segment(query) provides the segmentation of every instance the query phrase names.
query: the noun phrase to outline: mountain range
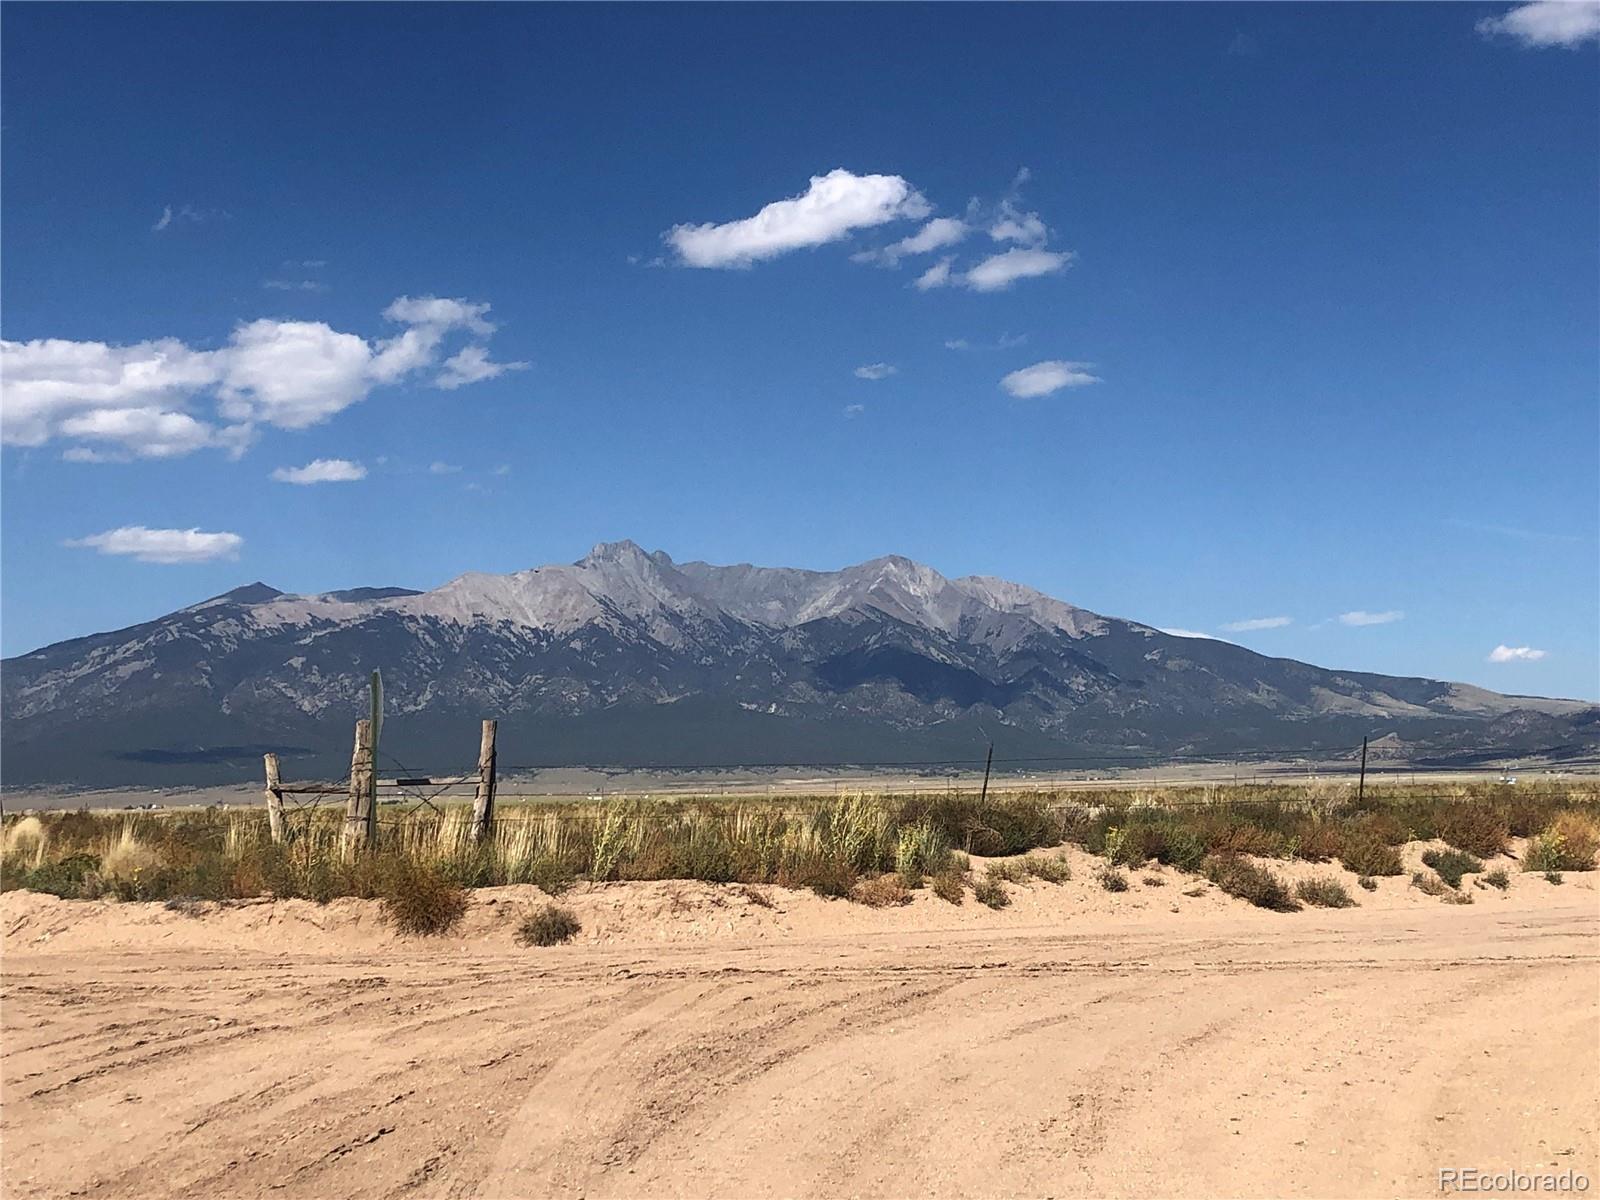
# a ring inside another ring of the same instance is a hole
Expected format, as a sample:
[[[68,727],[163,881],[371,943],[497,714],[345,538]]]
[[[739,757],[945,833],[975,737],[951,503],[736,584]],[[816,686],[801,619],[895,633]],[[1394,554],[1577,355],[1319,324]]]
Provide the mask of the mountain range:
[[[430,591],[375,587],[295,596],[256,582],[144,624],[56,644],[3,661],[1,744],[5,784],[159,785],[255,778],[262,750],[279,750],[287,777],[339,777],[348,763],[351,721],[367,712],[369,672],[381,668],[386,690],[382,774],[465,771],[475,761],[479,718],[498,717],[502,766],[979,763],[991,741],[1000,759],[1048,767],[1158,757],[1346,753],[1364,737],[1384,738],[1391,754],[1459,761],[1508,750],[1576,755],[1600,748],[1600,708],[1586,702],[1503,695],[1460,683],[1332,670],[1087,611],[1018,584],[982,575],[953,579],[901,556],[879,558],[837,571],[682,563],[625,541],[600,545],[580,561],[500,575],[469,573]]]

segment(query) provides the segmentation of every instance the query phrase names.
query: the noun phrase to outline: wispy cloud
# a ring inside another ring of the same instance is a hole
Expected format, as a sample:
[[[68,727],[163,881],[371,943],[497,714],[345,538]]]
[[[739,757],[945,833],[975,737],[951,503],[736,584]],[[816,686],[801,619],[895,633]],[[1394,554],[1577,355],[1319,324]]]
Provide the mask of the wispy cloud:
[[[865,412],[865,405],[858,403],[853,403],[843,407],[843,416],[848,420],[852,420],[861,415]]]
[[[244,540],[240,535],[230,532],[205,532],[198,529],[153,529],[142,526],[125,526],[101,533],[67,541],[68,547],[93,549],[104,555],[132,557],[138,561],[163,564],[197,563],[225,558],[235,558]]]
[[[1091,373],[1092,364],[1057,360],[1046,360],[1010,373],[1001,379],[1000,386],[1015,398],[1038,398],[1065,388],[1074,388],[1101,382],[1100,378]]]
[[[890,268],[898,266],[902,258],[929,253],[962,242],[972,231],[971,226],[959,218],[939,217],[931,220],[915,233],[882,249],[861,251],[851,256],[852,261],[875,264]]]
[[[367,469],[359,463],[343,459],[318,459],[300,467],[279,467],[271,472],[271,478],[280,482],[303,485],[338,482],[355,482],[367,477]]]
[[[159,217],[151,227],[152,232],[164,232],[178,225],[198,223],[227,217],[231,214],[221,210],[201,209],[189,204],[183,204],[175,208],[171,205],[165,205]]]
[[[944,342],[945,348],[956,351],[977,350],[981,351],[1013,349],[1026,344],[1028,340],[1028,334],[1017,334],[1003,333],[993,344],[975,343],[965,338],[952,339]]]
[[[399,298],[384,311],[385,319],[402,327],[395,335],[370,340],[317,322],[262,319],[237,324],[223,347],[204,351],[172,337],[125,345],[48,338],[25,342],[0,341],[0,433],[7,444],[38,446],[57,439],[72,442],[76,462],[115,457],[168,458],[210,447],[239,454],[263,425],[295,431],[326,421],[382,385],[393,385],[436,365],[447,337],[466,337],[474,342],[450,360],[433,382],[449,389],[522,365],[490,363],[481,344],[494,332],[487,303],[427,296]],[[190,410],[205,398],[215,413],[198,416]]]
[[[486,347],[479,345],[468,345],[444,362],[443,368],[434,380],[435,386],[448,390],[454,390],[466,385],[498,377],[510,371],[529,370],[530,364],[524,361],[496,362],[490,360]]]
[[[1352,627],[1361,627],[1387,624],[1397,622],[1403,619],[1405,615],[1402,610],[1388,610],[1376,612],[1370,612],[1362,610],[1352,610],[1338,615],[1337,619],[1341,624]]]
[[[1476,29],[1483,36],[1492,38],[1502,36],[1510,38],[1529,48],[1557,47],[1575,49],[1587,42],[1600,40],[1600,0],[1536,0],[1513,8],[1499,16],[1484,18],[1477,22]]]
[[[1217,640],[1214,635],[1202,632],[1173,627],[1160,627],[1159,632],[1176,637],[1206,640]]]
[[[1493,663],[1504,663],[1528,661],[1540,661],[1548,655],[1545,650],[1532,648],[1527,646],[1513,647],[1501,643],[1495,647],[1487,657],[1487,661]]]
[[[1076,256],[1070,251],[1054,252],[1041,249],[1020,247],[1008,250],[985,259],[966,271],[961,280],[964,285],[978,292],[994,292],[1008,289],[1018,280],[1045,276],[1058,273],[1066,268]]]
[[[679,224],[662,235],[683,265],[702,268],[743,268],[800,249],[819,246],[846,238],[855,231],[903,219],[918,219],[929,214],[931,206],[905,179],[897,175],[856,175],[842,168],[811,178],[808,189],[800,195],[767,204],[752,217],[723,223]]]
[[[296,291],[319,293],[328,291],[328,285],[320,281],[309,279],[292,280],[286,279],[269,279],[263,281],[262,287],[271,290],[291,292]]]
[[[1292,618],[1288,616],[1271,616],[1242,620],[1224,624],[1219,627],[1223,630],[1229,632],[1246,632],[1267,630],[1286,627],[1292,624]]]
[[[879,362],[856,367],[853,371],[854,376],[863,380],[878,381],[889,377],[898,373],[898,367],[887,363]]]
[[[459,473],[463,469],[460,465],[448,463],[443,461],[434,461],[428,468],[429,473],[435,475],[447,475]]]
[[[1519,527],[1488,523],[1483,523],[1455,518],[1446,518],[1445,523],[1460,528],[1499,535],[1527,541],[1544,542],[1576,543],[1585,540],[1575,535],[1526,529]]]

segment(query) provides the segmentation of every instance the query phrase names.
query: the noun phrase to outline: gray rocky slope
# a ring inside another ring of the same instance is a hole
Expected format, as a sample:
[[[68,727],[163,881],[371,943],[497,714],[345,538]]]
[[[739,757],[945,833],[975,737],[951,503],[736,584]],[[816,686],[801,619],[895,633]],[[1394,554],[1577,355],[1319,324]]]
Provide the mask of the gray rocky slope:
[[[468,574],[428,592],[379,587],[299,597],[256,583],[138,626],[49,646],[3,663],[3,779],[8,785],[212,782],[255,775],[262,749],[279,749],[293,775],[341,775],[347,760],[350,722],[365,712],[368,673],[381,667],[388,696],[384,770],[461,770],[474,759],[480,717],[501,719],[501,761],[508,766],[972,762],[991,738],[1001,758],[1048,767],[1149,756],[1345,751],[1364,736],[1387,737],[1414,756],[1459,756],[1519,749],[1571,753],[1600,741],[1600,710],[1583,702],[1507,696],[1460,684],[1326,669],[1085,611],[1023,586],[987,576],[952,579],[902,557],[879,558],[835,572],[681,563],[626,542],[603,544],[579,562],[502,575]]]

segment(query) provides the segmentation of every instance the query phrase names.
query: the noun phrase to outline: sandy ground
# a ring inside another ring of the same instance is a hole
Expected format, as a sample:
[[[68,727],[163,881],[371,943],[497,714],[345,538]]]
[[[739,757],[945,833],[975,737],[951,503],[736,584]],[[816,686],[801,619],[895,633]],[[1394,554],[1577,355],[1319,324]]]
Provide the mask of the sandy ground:
[[[244,902],[187,915],[157,905],[66,902],[27,893],[5,893],[1,1129],[6,1197],[204,1197],[1319,1196],[1438,1196],[1438,1167],[1600,1172],[1600,880],[1570,873],[1562,887],[1519,875],[1507,893],[1469,886],[1473,905],[1446,905],[1390,878],[1352,910],[1267,914],[1171,872],[1138,872],[1128,894],[1104,893],[1079,855],[1073,882],[1012,887],[1011,908],[953,907],[924,892],[906,907],[881,911],[782,890],[677,883],[582,886],[563,898],[585,925],[572,945],[518,949],[510,933],[533,888],[481,890],[458,936],[426,941],[397,938],[369,903]]]

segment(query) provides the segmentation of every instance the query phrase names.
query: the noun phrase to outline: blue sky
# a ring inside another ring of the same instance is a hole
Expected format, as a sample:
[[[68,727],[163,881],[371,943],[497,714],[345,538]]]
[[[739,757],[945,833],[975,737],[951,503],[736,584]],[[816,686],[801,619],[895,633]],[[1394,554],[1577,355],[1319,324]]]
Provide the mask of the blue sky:
[[[679,557],[830,568],[885,553],[1026,582],[1081,606],[1334,666],[1466,680],[1509,692],[1600,695],[1600,396],[1596,5],[951,6],[6,6],[4,48],[3,652],[133,623],[257,578],[292,592],[389,583],[429,588],[465,570],[507,571],[581,556],[593,542],[628,537]]]

